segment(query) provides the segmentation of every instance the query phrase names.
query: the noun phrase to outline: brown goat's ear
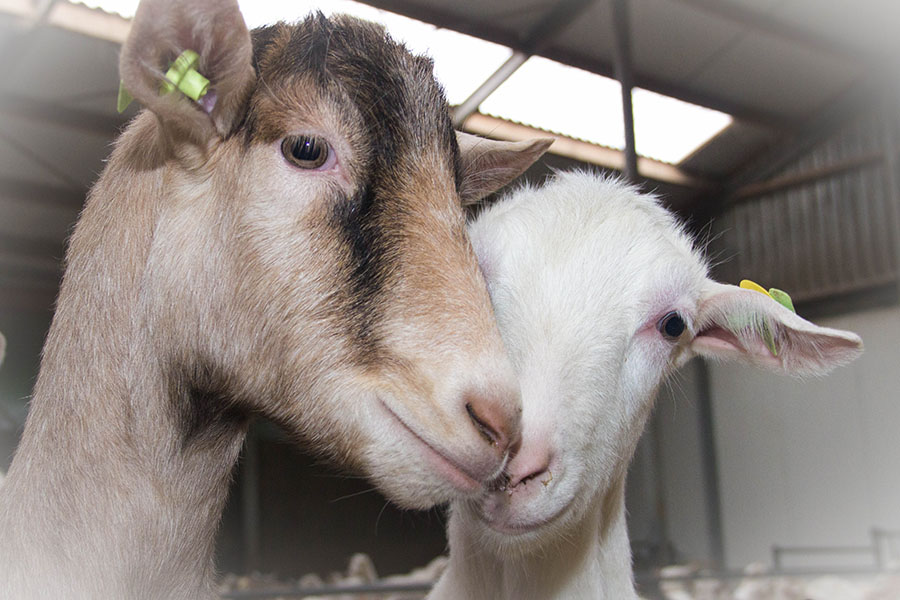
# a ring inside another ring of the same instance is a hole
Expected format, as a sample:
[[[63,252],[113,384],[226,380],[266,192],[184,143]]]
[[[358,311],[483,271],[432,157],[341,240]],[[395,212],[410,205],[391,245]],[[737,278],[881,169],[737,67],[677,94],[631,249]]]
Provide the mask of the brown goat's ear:
[[[120,74],[123,87],[139,102],[158,116],[167,137],[175,141],[187,140],[204,146],[216,136],[228,136],[241,121],[247,97],[255,82],[250,35],[235,0],[205,0],[201,2],[190,2],[186,0],[143,0],[138,7],[131,29],[120,56]],[[178,90],[161,93],[167,69],[185,50],[192,50],[199,55],[195,70],[209,81],[208,93],[195,101]]]
[[[504,142],[492,140],[457,131],[456,134],[461,156],[462,178],[460,193],[462,204],[466,206],[476,203],[515,179],[523,173],[548,150],[554,138],[542,138],[519,142]]]

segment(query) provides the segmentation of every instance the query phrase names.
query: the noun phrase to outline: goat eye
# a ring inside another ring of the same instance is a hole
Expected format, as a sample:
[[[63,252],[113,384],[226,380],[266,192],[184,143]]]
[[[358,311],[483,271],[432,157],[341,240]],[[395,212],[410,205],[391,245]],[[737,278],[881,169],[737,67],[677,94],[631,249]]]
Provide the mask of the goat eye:
[[[657,328],[662,335],[668,339],[675,340],[679,338],[684,332],[686,328],[686,324],[680,314],[676,311],[671,311],[661,318],[657,324]]]
[[[282,141],[281,150],[286,160],[293,165],[302,169],[316,169],[322,166],[328,158],[331,151],[327,142],[319,137],[305,135],[289,136]]]

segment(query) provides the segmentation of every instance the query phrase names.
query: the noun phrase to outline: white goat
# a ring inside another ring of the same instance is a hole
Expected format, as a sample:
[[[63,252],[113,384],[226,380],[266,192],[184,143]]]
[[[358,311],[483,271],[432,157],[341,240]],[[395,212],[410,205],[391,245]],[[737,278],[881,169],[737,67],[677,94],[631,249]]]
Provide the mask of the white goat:
[[[479,499],[452,503],[449,525],[450,565],[429,597],[433,599],[530,599],[579,598],[623,600],[635,597],[624,505],[625,474],[657,389],[664,376],[695,355],[738,359],[784,373],[815,376],[853,359],[861,350],[861,340],[852,333],[814,326],[764,294],[714,282],[707,276],[707,267],[688,235],[654,199],[616,181],[584,173],[560,174],[542,189],[524,188],[486,210],[469,228],[484,273],[505,343],[518,372],[523,398],[523,440],[501,483],[487,489]]]

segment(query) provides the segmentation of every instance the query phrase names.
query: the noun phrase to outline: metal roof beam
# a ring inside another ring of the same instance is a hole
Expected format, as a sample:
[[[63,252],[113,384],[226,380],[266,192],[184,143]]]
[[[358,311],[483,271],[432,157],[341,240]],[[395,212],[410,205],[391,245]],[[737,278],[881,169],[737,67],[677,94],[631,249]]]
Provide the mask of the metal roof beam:
[[[481,103],[501,85],[523,64],[527,61],[530,55],[520,51],[514,51],[512,55],[483,83],[465,100],[453,110],[453,126],[459,129],[467,118],[477,111]]]
[[[557,4],[553,8],[541,22],[529,31],[521,42],[520,49],[531,54],[535,54],[543,46],[568,26],[592,4],[595,0],[563,0]]]
[[[616,78],[620,84],[622,100],[624,136],[625,142],[624,154],[625,162],[624,175],[630,182],[636,182],[638,174],[632,95],[633,85],[633,75],[631,45],[631,38],[628,0],[611,0],[612,4]]]
[[[756,109],[727,98],[696,91],[672,82],[635,72],[633,76],[634,86],[687,102],[729,114],[742,121],[784,131],[792,131],[796,126],[795,120],[778,114]],[[365,4],[449,29],[505,46],[528,54],[529,50],[518,37],[495,26],[482,24],[463,16],[444,11],[411,4],[403,0],[359,0]],[[606,77],[615,78],[614,66],[611,62],[592,58],[579,53],[564,50],[544,44],[539,50],[532,53]]]
[[[529,32],[515,47],[512,56],[502,65],[462,103],[453,112],[454,126],[458,128],[469,116],[475,112],[483,101],[498,88],[523,64],[544,45],[568,25],[590,5],[593,0],[564,0],[552,8],[544,19]]]
[[[786,116],[751,107],[727,98],[688,88],[684,86],[635,71],[633,75],[633,86],[679,100],[728,114],[741,121],[771,129],[783,131],[793,131],[797,125],[795,120]],[[555,48],[551,48],[541,54],[547,58],[603,76],[615,79],[615,66],[608,62],[594,59],[581,54]]]
[[[867,56],[862,49],[842,43],[834,39],[774,18],[759,11],[725,0],[673,0],[697,10],[720,17],[751,29],[798,44],[803,45],[818,52],[824,52],[838,58],[862,64],[869,64],[876,57]]]

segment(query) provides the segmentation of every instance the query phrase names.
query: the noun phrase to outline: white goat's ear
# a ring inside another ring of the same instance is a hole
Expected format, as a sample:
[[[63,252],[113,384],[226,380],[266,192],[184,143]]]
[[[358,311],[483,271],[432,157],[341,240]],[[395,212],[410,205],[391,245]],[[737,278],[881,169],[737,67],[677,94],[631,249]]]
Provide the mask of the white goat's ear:
[[[6,340],[4,336],[0,332],[0,366],[4,362],[6,349]]]
[[[746,361],[776,372],[798,376],[823,375],[838,366],[846,364],[857,358],[862,351],[862,340],[852,332],[816,326],[764,294],[735,286],[710,282],[701,302],[696,327],[698,333],[690,345],[694,353],[712,358]]]
[[[166,135],[175,141],[186,140],[205,146],[214,136],[228,136],[242,119],[247,97],[255,82],[250,35],[235,0],[205,0],[201,2],[190,2],[186,0],[143,0],[138,7],[131,29],[120,56],[120,75],[124,89],[139,102],[158,116]],[[208,92],[196,102],[178,90],[161,93],[166,73],[171,65],[185,50],[192,50],[199,55],[195,70],[209,81]]]
[[[492,140],[457,131],[457,139],[460,150],[462,175],[460,198],[464,206],[474,204],[512,181],[523,173],[549,149],[553,142],[554,138],[541,138],[519,142],[505,142]]]

